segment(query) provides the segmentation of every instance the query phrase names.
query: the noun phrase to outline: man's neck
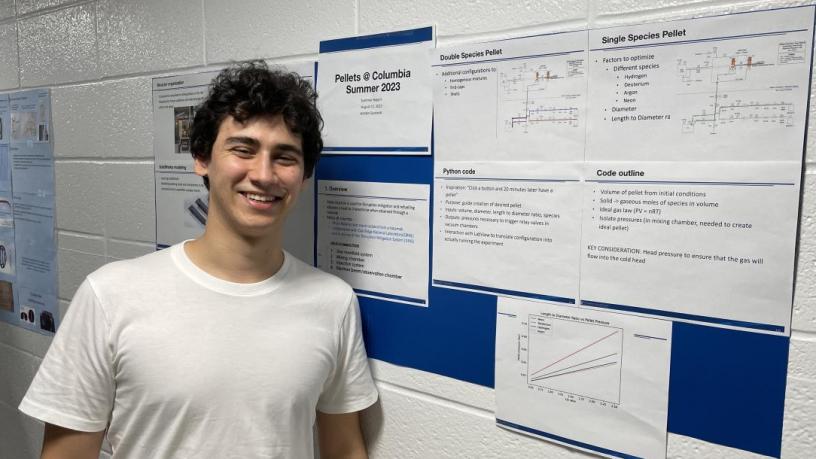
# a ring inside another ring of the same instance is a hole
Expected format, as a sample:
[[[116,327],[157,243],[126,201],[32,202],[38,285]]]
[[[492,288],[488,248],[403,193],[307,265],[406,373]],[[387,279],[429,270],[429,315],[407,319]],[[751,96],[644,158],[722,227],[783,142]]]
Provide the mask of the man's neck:
[[[235,234],[215,234],[209,227],[202,236],[185,244],[184,249],[187,255],[194,264],[212,276],[231,282],[242,283],[250,283],[259,282],[272,276],[281,268],[284,258],[279,237],[269,237],[261,239],[248,239]]]

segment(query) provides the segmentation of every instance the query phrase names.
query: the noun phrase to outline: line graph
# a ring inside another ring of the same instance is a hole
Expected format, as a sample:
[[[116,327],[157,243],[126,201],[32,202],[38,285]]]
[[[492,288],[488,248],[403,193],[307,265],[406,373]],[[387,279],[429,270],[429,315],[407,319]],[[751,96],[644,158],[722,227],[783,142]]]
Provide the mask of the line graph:
[[[622,355],[623,329],[566,319],[534,315],[530,315],[528,322],[528,343],[527,376],[528,384],[575,395],[616,404],[620,402],[620,390]]]

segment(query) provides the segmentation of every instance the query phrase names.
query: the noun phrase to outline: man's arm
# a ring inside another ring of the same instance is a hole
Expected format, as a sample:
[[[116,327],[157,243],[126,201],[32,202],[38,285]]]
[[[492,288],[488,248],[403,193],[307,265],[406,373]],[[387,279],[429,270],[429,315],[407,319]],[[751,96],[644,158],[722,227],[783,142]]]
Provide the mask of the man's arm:
[[[104,435],[104,431],[96,432],[83,432],[65,428],[51,424],[46,423],[45,425],[43,445],[41,459],[98,459]]]
[[[328,414],[317,411],[317,423],[320,454],[322,459],[367,459],[367,453],[360,425],[359,412],[340,414]]]

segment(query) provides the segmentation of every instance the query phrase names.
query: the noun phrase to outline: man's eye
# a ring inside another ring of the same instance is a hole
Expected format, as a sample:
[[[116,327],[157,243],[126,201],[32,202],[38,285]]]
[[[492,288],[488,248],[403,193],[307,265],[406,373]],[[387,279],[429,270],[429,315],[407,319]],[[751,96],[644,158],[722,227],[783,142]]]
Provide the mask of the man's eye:
[[[292,156],[279,156],[277,160],[282,163],[285,164],[295,164],[298,162],[296,157]]]
[[[230,150],[238,154],[243,155],[251,155],[252,153],[249,149],[241,147],[235,147]]]

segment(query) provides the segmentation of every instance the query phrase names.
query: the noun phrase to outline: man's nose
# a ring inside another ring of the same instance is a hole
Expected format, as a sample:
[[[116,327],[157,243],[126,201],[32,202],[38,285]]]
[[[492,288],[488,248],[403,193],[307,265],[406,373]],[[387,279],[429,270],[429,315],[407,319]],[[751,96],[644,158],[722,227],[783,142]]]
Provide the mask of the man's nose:
[[[269,185],[277,183],[278,178],[274,162],[268,155],[260,154],[255,157],[248,175],[250,180],[260,185]]]

